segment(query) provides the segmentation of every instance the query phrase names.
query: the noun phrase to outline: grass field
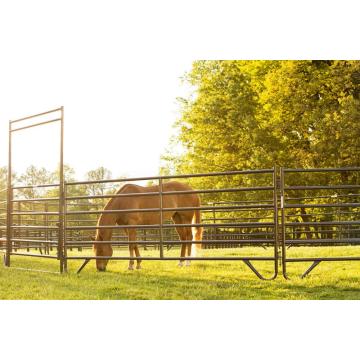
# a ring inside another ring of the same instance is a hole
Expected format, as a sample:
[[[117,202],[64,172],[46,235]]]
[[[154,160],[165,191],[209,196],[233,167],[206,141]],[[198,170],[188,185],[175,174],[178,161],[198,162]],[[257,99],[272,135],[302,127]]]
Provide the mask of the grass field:
[[[12,256],[12,267],[8,268],[0,266],[0,299],[7,299],[203,299],[360,299],[360,262],[323,262],[305,280],[298,277],[311,263],[288,263],[288,270],[291,280],[284,280],[280,274],[275,281],[261,281],[242,262],[230,261],[194,261],[190,267],[178,268],[176,261],[144,261],[142,270],[127,271],[127,261],[114,261],[109,263],[108,272],[98,273],[95,269],[95,262],[90,262],[80,275],[75,272],[82,262],[77,260],[69,261],[69,273],[64,275],[20,270],[15,267],[52,271],[58,271],[58,262],[54,260]],[[336,247],[334,248],[296,248],[288,250],[288,256],[359,256],[360,247]],[[243,248],[241,249],[201,250],[201,256],[237,256],[246,255],[271,256],[272,250]],[[255,266],[265,275],[270,277],[272,270],[272,263],[254,262]],[[178,250],[166,251],[167,256],[178,256]],[[143,252],[143,256],[159,255],[152,250]],[[128,253],[117,251],[119,255]]]

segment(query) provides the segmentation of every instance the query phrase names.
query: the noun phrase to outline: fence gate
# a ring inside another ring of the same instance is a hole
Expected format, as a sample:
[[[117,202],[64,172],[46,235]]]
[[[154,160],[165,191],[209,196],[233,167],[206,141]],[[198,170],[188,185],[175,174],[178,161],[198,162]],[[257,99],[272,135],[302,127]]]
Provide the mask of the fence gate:
[[[287,263],[306,262],[312,262],[311,266],[302,274],[302,279],[306,276],[317,266],[322,262],[329,261],[360,261],[360,256],[341,256],[345,246],[360,244],[360,196],[359,192],[360,186],[360,167],[350,167],[348,168],[296,169],[281,168],[281,184],[282,262],[283,277],[288,278],[287,271]],[[311,254],[320,249],[327,252],[327,256],[315,255],[304,257],[297,254],[299,247],[303,248],[303,253],[312,248]],[[295,256],[288,257],[291,252]]]
[[[252,262],[264,261],[272,264],[272,273],[268,279],[274,279],[278,273],[278,194],[276,172],[276,168],[270,169],[182,175],[73,182],[66,183],[66,207],[65,246],[66,260],[85,260],[78,272],[91,260],[101,259],[110,260],[173,260],[240,261],[244,263],[261,279],[266,279],[256,268]],[[174,246],[179,248],[181,243],[193,244],[197,242],[188,238],[180,242],[174,229],[179,228],[203,227],[204,231],[202,245],[203,249],[224,248],[237,248],[231,254],[223,255],[204,250],[200,256],[185,257],[176,252],[165,251]],[[98,185],[116,185],[116,189],[125,182],[129,183],[150,182],[155,185],[150,192],[141,192],[145,190],[133,190],[128,193],[115,193],[114,189],[106,194],[69,195],[78,193],[80,187]],[[152,199],[152,208],[104,210],[104,206],[109,199],[124,197],[128,199],[144,196]],[[136,227],[137,239],[130,244],[138,246],[154,247],[158,250],[150,256],[128,258],[129,254],[121,251],[121,247],[129,246],[129,240],[117,231]],[[104,244],[104,240],[119,250],[110,257],[85,254],[70,254],[67,250],[81,246],[97,244]],[[145,224],[133,225],[117,223],[109,215],[135,213],[140,214],[152,212],[158,218],[155,224]],[[198,210],[203,214],[201,223],[185,223],[179,224],[167,223],[163,221],[163,213],[179,213]],[[194,207],[169,207],[167,199],[171,195],[181,196],[192,194],[201,197],[201,204]],[[169,180],[191,183],[196,190],[170,191],[166,189]],[[89,240],[96,230],[110,230],[114,232],[111,237],[99,241]],[[265,248],[264,254],[251,254],[252,247]],[[99,216],[109,216],[106,225],[97,222]],[[251,179],[252,186],[246,186]],[[77,233],[75,241],[72,236]]]
[[[64,184],[63,161],[64,119],[64,114],[63,107],[30,116],[15,120],[9,121],[9,131],[7,200],[6,217],[6,248],[4,262],[6,266],[10,266],[11,256],[25,256],[58,259],[60,263],[60,272],[64,271],[64,254],[63,250],[64,228]],[[30,128],[47,125],[51,123],[60,123],[59,137],[60,141],[59,156],[59,182],[55,184],[36,184],[21,186],[15,186],[12,182],[13,175],[12,170],[13,166],[12,159],[12,140],[15,133],[21,132]],[[44,197],[45,189],[54,189],[54,197],[50,199]]]

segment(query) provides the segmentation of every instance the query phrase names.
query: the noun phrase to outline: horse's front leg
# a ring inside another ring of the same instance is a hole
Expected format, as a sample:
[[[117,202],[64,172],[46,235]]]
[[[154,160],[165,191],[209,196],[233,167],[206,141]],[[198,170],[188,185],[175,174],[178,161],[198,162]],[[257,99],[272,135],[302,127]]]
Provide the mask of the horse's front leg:
[[[135,245],[130,242],[132,242],[136,240],[136,230],[134,229],[130,229],[128,230],[129,248],[130,258],[134,258],[135,257],[134,255]],[[134,260],[132,259],[130,259],[128,269],[130,270],[134,270]]]

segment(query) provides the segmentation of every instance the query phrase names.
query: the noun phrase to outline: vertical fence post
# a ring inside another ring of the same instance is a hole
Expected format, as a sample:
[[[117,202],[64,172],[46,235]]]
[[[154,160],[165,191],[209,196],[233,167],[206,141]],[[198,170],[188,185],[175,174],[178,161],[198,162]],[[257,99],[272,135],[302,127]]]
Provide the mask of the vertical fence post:
[[[282,272],[285,279],[288,279],[286,267],[287,262],[286,261],[286,226],[285,221],[286,223],[285,210],[285,189],[284,191],[285,185],[285,172],[283,167],[281,167],[280,170],[280,181],[281,209],[281,236],[282,268]]]
[[[275,276],[277,276],[278,272],[278,260],[279,262],[278,253],[278,219],[278,200],[277,196],[278,186],[277,179],[278,181],[277,170],[277,166],[275,165],[273,169],[273,195],[274,217],[274,262],[275,260],[274,268]]]
[[[67,256],[67,215],[66,217],[67,211],[67,205],[66,201],[67,193],[67,187],[65,179],[64,182],[64,197],[63,216],[63,271],[66,272],[68,271]]]
[[[21,239],[21,229],[17,229],[16,231],[13,231],[13,234],[14,238]],[[19,226],[23,225],[21,223],[22,219],[21,215],[17,215],[16,224],[14,224]],[[20,213],[21,209],[21,204],[19,201],[17,204],[17,212]],[[20,242],[18,242],[18,246],[19,250],[21,248],[23,244]],[[14,209],[14,204],[13,207]]]
[[[5,264],[8,268],[10,265],[10,260],[12,249],[12,220],[13,204],[12,200],[13,200],[12,177],[12,129],[11,122],[9,122],[9,126],[8,149],[8,161],[7,184],[7,216],[6,247]]]
[[[214,227],[213,230],[213,240],[217,241],[218,235],[217,236],[218,230],[217,232],[217,227]],[[214,204],[212,204],[214,208],[213,209],[213,223],[216,224],[216,217],[215,202],[212,203]],[[211,248],[218,248],[219,243],[216,243],[215,245],[209,247]]]
[[[48,219],[48,215],[46,214],[44,216],[45,235],[45,239],[46,243],[45,244],[46,248],[45,253],[49,255],[50,254],[49,239],[49,234],[48,225],[49,227]],[[49,213],[48,212],[48,204],[46,201],[44,204],[44,209],[45,213]]]
[[[63,159],[64,145],[64,109],[62,105],[61,110],[61,120],[60,127],[61,125],[60,134],[60,154],[59,177],[59,227],[58,250],[58,257],[60,261],[60,273],[64,272],[66,267],[65,263],[64,254],[64,209],[65,203],[64,180],[64,163]]]
[[[159,187],[160,213],[160,258],[163,258],[163,181],[161,177],[159,179]]]

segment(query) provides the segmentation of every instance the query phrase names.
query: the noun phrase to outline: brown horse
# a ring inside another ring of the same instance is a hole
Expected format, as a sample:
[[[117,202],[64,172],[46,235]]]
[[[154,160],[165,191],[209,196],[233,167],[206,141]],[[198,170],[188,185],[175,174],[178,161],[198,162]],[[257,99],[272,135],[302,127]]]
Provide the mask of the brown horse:
[[[180,191],[190,191],[193,189],[186,184],[175,181],[172,181],[162,184],[163,200],[162,208],[171,208],[175,210],[163,212],[163,222],[170,219],[176,224],[199,224],[201,220],[200,210],[182,210],[176,211],[176,208],[182,208],[187,207],[192,208],[200,206],[200,200],[198,195],[193,193],[177,194],[173,192]],[[98,226],[130,225],[133,227],[125,229],[129,240],[129,245],[130,257],[140,257],[140,252],[137,244],[131,244],[131,242],[136,240],[136,225],[149,225],[160,224],[160,211],[152,212],[136,212],[104,213],[99,217]],[[115,197],[109,200],[104,209],[109,211],[114,210],[139,209],[149,209],[160,208],[160,195],[141,195],[144,193],[159,193],[159,185],[145,187],[132,184],[126,184],[117,191],[117,194],[132,194],[139,193],[139,196],[133,196]],[[101,244],[100,241],[110,241],[112,235],[113,229],[103,228],[97,229],[95,240],[99,243],[94,243],[94,251],[96,256],[112,256],[113,252],[112,248],[110,244]],[[194,241],[202,241],[202,227],[190,227],[176,227],[177,232],[182,241],[188,241],[193,239],[192,228],[194,232]],[[96,259],[96,266],[99,271],[105,271],[109,259]],[[191,256],[192,244],[181,244],[181,257],[185,257],[187,248],[187,255]],[[129,270],[134,270],[134,260],[129,260]],[[141,269],[141,260],[137,260],[137,269]],[[183,260],[180,260],[179,266],[183,266]],[[171,192],[173,193],[166,196],[166,192]],[[190,261],[186,261],[186,265],[190,265]]]

